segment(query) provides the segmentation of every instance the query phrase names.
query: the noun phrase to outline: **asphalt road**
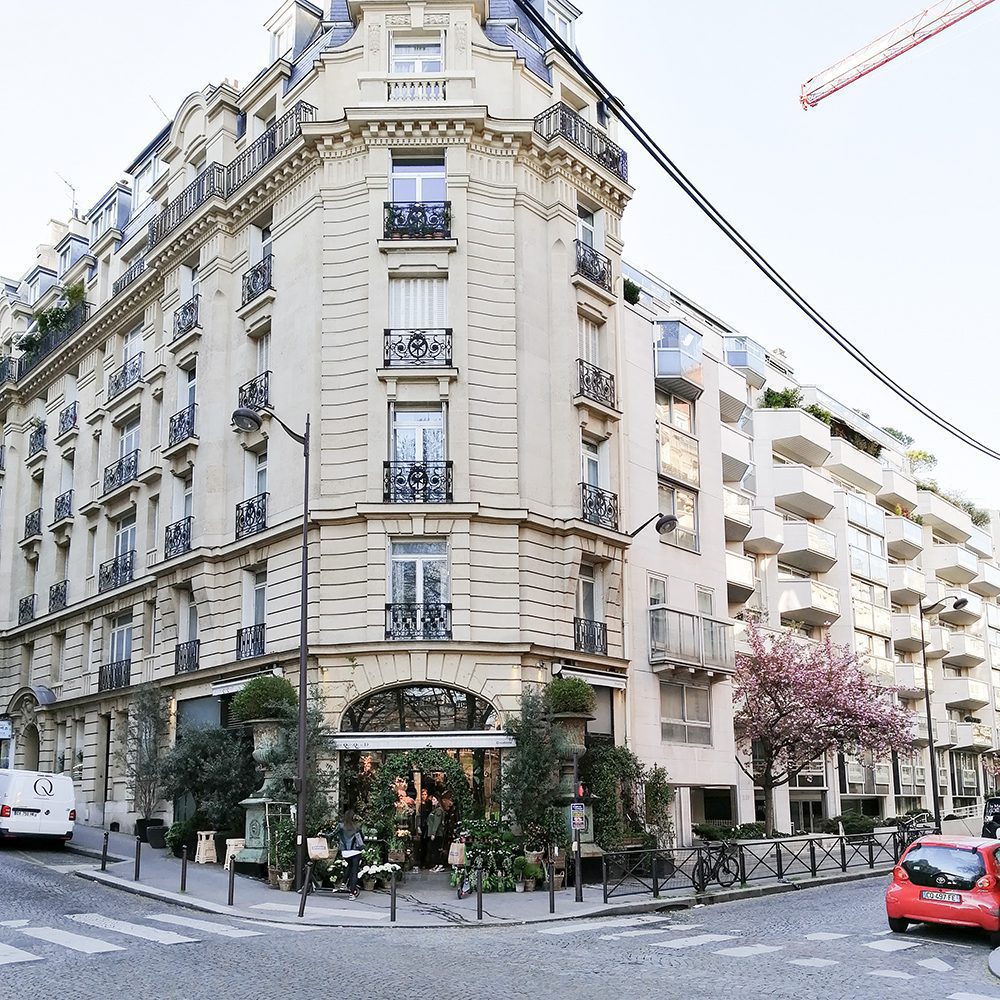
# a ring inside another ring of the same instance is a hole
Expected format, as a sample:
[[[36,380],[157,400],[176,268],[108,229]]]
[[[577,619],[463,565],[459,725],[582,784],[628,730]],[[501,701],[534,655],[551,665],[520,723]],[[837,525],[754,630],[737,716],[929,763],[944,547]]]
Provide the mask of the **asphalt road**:
[[[829,1000],[843,997],[909,1000],[1000,1000],[1000,982],[986,972],[987,941],[977,934],[917,926],[902,937],[886,934],[879,879],[670,913],[517,927],[416,929],[397,928],[305,929],[198,913],[95,885],[70,874],[82,861],[70,853],[0,846],[0,982],[6,995],[18,1000],[129,997],[241,1000],[276,997],[309,1000],[452,1000],[519,998],[571,1000],[614,996],[716,1000],[734,996]]]

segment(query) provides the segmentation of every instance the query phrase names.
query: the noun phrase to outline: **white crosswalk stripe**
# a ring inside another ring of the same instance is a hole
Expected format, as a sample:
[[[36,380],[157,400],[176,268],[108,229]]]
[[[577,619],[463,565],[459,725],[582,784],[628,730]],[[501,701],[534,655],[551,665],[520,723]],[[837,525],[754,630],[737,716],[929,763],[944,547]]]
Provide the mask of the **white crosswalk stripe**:
[[[720,941],[731,940],[735,935],[721,934],[701,934],[689,937],[675,938],[671,940],[659,942],[654,942],[651,946],[677,949],[682,949],[696,947]]]
[[[172,931],[142,925],[116,919],[93,913],[67,915],[69,919],[90,926],[124,935],[165,945],[195,943],[198,939],[184,936]]]
[[[821,932],[816,932],[805,935],[805,939],[811,941],[829,941],[841,939],[848,937],[849,935],[841,933]]]
[[[871,970],[868,975],[882,978],[904,980],[914,979],[914,975],[898,970]]]
[[[921,946],[921,942],[894,939],[871,942],[867,942],[864,946],[871,949],[889,953],[901,951]]]
[[[212,922],[205,920],[171,914],[149,914],[147,919],[193,929],[209,934],[232,938],[241,938],[257,936],[261,936],[260,932]]]
[[[949,972],[955,970],[953,966],[942,960],[934,958],[917,961],[918,965],[930,971],[937,972]]]
[[[38,956],[9,945],[0,944],[0,965],[4,965],[43,960],[42,956]]]
[[[307,907],[307,915],[315,916],[320,915],[352,918],[370,920],[383,920],[388,918],[388,912],[376,912],[360,910],[342,909],[323,906]],[[299,908],[297,904],[269,903],[254,904],[251,909],[269,911],[292,912],[297,913]]]
[[[759,944],[742,946],[713,951],[714,954],[732,957],[750,957],[762,954],[772,953],[778,951],[783,950],[783,946],[775,946]]]
[[[51,927],[28,927],[22,929],[22,933],[30,937],[85,954],[96,954],[126,950],[120,946],[94,938]]]
[[[665,917],[638,917],[634,918],[615,918],[591,920],[579,923],[569,923],[543,929],[538,933],[548,935],[554,935],[583,934],[598,929],[635,927],[641,925],[659,923],[669,919]]]
[[[313,926],[279,922],[274,922],[263,920],[245,920],[244,922],[251,923],[255,926],[265,927],[295,932],[310,932],[327,930],[330,929],[319,926]]]

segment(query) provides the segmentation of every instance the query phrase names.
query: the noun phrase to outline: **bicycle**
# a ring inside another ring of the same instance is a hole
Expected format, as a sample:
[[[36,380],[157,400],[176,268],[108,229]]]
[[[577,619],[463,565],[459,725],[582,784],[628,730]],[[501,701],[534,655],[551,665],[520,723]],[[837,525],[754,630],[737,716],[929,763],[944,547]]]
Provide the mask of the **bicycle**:
[[[720,885],[727,888],[733,885],[739,878],[739,869],[737,859],[738,849],[736,845],[723,840],[719,845],[711,845],[701,849],[692,874],[692,880],[697,891],[703,892],[711,882],[716,882]]]

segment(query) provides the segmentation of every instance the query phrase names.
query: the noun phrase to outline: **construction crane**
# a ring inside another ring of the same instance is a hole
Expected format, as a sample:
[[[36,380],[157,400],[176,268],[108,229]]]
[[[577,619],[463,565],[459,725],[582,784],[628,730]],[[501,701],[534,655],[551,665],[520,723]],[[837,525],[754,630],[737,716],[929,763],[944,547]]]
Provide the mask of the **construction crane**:
[[[942,0],[925,8],[916,15],[857,51],[802,84],[800,101],[804,109],[815,107],[821,101],[993,2],[993,0]]]

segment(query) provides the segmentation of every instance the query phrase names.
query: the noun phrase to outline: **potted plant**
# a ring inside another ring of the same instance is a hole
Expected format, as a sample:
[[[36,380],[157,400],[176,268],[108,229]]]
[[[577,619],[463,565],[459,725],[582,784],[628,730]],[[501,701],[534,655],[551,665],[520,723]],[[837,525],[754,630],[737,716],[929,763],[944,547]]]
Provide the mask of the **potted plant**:
[[[563,753],[565,759],[571,759],[575,756],[583,756],[586,752],[586,723],[594,718],[593,713],[596,707],[596,693],[593,687],[585,681],[574,678],[565,678],[560,676],[553,679],[545,689],[545,705],[552,723],[561,733],[565,742]]]
[[[273,864],[279,889],[283,887],[280,880],[295,868],[296,854],[295,829],[294,825],[289,817],[283,817],[271,826],[269,844],[269,882],[271,882],[270,869]]]
[[[523,878],[524,892],[531,892],[535,891],[537,883],[544,881],[544,871],[541,865],[535,863],[527,862],[524,867],[523,872]]]
[[[281,891],[292,891],[294,884],[294,878],[290,871],[283,871],[278,877],[278,886]]]
[[[527,857],[523,855],[514,858],[512,864],[512,871],[515,878],[515,892],[525,892],[524,877],[524,871],[529,862]]]
[[[162,819],[149,819],[146,831],[146,835],[147,841],[150,847],[158,850],[165,849],[167,828]]]
[[[124,738],[116,755],[125,777],[127,789],[138,817],[135,823],[135,833],[142,843],[147,841],[147,828],[163,821],[150,819],[161,797],[163,781],[163,769],[161,750],[169,735],[169,708],[167,700],[162,691],[151,683],[138,686],[130,709]]]
[[[395,834],[389,836],[388,845],[388,861],[398,866],[404,864],[406,857],[406,850],[403,840]]]

